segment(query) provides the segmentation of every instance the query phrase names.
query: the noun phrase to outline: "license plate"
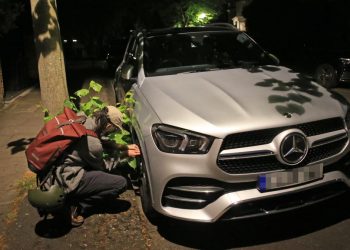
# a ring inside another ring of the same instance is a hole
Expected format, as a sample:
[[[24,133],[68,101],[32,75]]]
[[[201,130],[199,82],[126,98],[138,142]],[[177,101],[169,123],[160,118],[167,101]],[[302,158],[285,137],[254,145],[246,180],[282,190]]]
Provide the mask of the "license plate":
[[[268,191],[296,185],[312,181],[319,179],[323,177],[323,164],[316,164],[318,165],[307,166],[279,172],[276,172],[259,175],[258,180],[258,187],[259,191],[264,192]]]

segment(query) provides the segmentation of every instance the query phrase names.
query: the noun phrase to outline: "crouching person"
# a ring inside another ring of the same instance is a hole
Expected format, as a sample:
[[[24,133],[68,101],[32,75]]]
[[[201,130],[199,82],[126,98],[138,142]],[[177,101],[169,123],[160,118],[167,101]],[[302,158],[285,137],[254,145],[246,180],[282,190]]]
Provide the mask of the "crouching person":
[[[134,157],[140,155],[139,147],[135,144],[119,147],[117,154],[107,159],[103,159],[103,142],[107,135],[116,131],[122,128],[122,114],[115,106],[108,106],[102,110],[94,113],[92,117],[88,117],[83,125],[88,129],[93,130],[98,137],[88,136],[83,137],[70,147],[61,160],[53,175],[46,181],[45,186],[48,187],[52,184],[59,184],[64,190],[67,195],[68,202],[71,206],[70,213],[71,224],[74,226],[79,226],[83,224],[85,216],[92,207],[98,204],[106,199],[115,198],[126,190],[127,184],[127,180],[122,176],[109,173],[115,169],[120,163],[128,157]]]

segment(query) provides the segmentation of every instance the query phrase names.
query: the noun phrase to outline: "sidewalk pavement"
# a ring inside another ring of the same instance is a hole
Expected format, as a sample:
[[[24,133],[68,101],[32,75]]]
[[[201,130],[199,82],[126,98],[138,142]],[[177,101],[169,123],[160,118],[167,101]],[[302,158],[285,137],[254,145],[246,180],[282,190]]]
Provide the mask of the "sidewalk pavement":
[[[36,135],[43,124],[43,114],[40,107],[40,90],[35,88],[30,88],[16,96],[3,107],[0,111],[0,184],[0,232],[2,232],[4,228],[4,224],[5,216],[10,212],[11,206],[15,199],[17,194],[16,190],[16,186],[18,182],[28,170],[24,152],[26,145],[28,145],[31,139],[36,136]]]
[[[108,249],[114,249],[118,245],[123,249],[147,249],[147,242],[150,238],[145,235],[145,226],[140,221],[139,208],[133,191],[128,190],[115,205],[118,209],[113,209],[113,204],[98,213],[108,213],[108,216],[93,216],[87,220],[85,224],[76,231],[70,232],[71,228],[64,223],[53,220],[42,221],[35,209],[30,205],[27,199],[19,196],[17,188],[18,182],[31,173],[28,169],[24,151],[26,147],[35,136],[43,125],[43,115],[40,105],[40,89],[32,88],[22,93],[0,110],[1,121],[0,127],[0,249],[48,249],[60,249],[64,246],[75,249],[79,248]],[[106,232],[112,235],[105,239]],[[8,222],[9,215],[15,217]],[[117,217],[114,213],[121,214]]]

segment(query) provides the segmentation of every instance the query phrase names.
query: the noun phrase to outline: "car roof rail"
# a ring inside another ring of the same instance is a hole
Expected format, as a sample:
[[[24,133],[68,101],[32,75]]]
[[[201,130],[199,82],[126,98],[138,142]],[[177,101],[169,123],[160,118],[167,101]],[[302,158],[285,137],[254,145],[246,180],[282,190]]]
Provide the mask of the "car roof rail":
[[[239,30],[236,27],[229,23],[212,23],[204,25],[207,27],[219,27],[228,28],[234,30]]]

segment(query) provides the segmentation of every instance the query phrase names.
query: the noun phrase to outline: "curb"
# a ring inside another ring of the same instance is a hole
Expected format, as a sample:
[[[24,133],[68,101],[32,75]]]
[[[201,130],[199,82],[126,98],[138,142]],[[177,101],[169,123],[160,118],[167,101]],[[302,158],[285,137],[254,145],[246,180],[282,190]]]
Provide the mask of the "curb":
[[[4,110],[10,106],[10,104],[17,100],[18,98],[23,97],[30,93],[31,91],[35,89],[35,87],[30,87],[26,89],[21,92],[9,100],[4,101],[4,105],[0,110]]]

